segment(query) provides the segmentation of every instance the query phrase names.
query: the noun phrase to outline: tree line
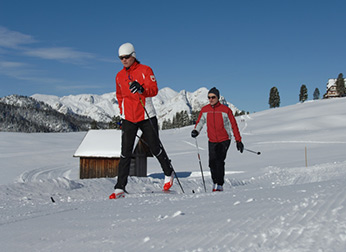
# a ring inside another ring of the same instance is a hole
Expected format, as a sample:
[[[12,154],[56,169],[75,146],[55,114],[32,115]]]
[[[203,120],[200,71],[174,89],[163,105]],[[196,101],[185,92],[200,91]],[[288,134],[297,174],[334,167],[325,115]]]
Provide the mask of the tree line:
[[[198,118],[200,111],[201,110],[193,110],[190,115],[188,114],[186,110],[178,112],[173,116],[173,119],[166,119],[163,121],[161,129],[163,130],[168,129],[179,128],[195,124]],[[120,116],[113,116],[112,120],[109,123],[109,128],[112,129],[121,129],[121,122],[122,120]],[[237,111],[236,110],[235,115],[236,116],[244,115],[247,112],[243,111]]]
[[[178,112],[174,115],[172,120],[170,119],[166,119],[163,121],[161,129],[163,130],[166,129],[178,128],[194,124],[197,120],[198,119],[199,111],[192,111],[190,117],[187,112],[188,111],[180,111],[182,112]],[[120,116],[113,116],[112,120],[109,123],[109,128],[112,129],[121,129],[122,119]]]
[[[278,89],[275,86],[270,89],[269,98],[269,107],[272,108],[280,107],[280,97]],[[337,91],[339,97],[342,97],[346,96],[346,92],[345,81],[342,73],[340,73],[337,79],[335,84],[336,86],[336,93]],[[299,95],[299,102],[305,102],[308,98],[308,90],[305,84],[302,84]],[[317,87],[314,91],[313,96],[313,100],[317,100],[320,99],[320,92],[318,88]]]

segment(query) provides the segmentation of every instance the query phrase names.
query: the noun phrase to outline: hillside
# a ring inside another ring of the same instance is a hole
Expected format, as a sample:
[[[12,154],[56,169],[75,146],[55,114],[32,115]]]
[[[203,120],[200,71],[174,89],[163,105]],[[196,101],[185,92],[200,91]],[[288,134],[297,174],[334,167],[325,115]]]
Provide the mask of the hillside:
[[[92,121],[91,119],[84,116],[80,116],[75,114],[62,114],[43,102],[40,102],[30,97],[15,95],[5,97],[0,98],[0,131],[17,132],[25,132],[29,133],[38,132],[63,132],[84,131],[89,129]]]

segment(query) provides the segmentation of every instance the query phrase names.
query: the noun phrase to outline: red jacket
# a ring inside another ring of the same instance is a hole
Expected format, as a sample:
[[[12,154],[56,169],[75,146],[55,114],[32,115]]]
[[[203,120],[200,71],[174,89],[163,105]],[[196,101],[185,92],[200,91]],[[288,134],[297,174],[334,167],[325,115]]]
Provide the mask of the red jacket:
[[[241,137],[239,131],[235,118],[230,108],[218,102],[216,105],[212,106],[209,104],[202,108],[195,126],[195,128],[199,133],[206,122],[207,128],[207,132],[208,138],[210,142],[222,142],[231,139],[232,133],[231,135],[232,130],[236,141],[239,142],[241,141]]]
[[[139,62],[134,62],[129,69],[124,68],[117,74],[116,79],[116,96],[117,98],[121,116],[127,120],[135,123],[144,120],[148,118],[142,105],[139,99],[141,99],[150,117],[152,117],[156,115],[155,109],[153,105],[151,97],[157,96],[158,90],[157,83],[152,69],[148,66],[137,63]],[[137,93],[133,94],[129,88],[129,83],[135,81],[136,81],[143,86],[144,90],[142,94]]]

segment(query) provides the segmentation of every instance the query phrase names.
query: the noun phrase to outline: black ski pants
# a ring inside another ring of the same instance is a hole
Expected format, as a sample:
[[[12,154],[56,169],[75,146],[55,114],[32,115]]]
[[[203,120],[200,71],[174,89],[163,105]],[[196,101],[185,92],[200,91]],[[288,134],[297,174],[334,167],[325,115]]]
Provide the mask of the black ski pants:
[[[123,119],[122,126],[122,139],[121,154],[118,171],[118,177],[115,189],[119,188],[124,190],[127,184],[130,168],[132,153],[137,133],[139,127],[143,133],[143,136],[145,136],[145,142],[149,147],[152,153],[158,160],[161,166],[163,171],[166,176],[170,176],[173,170],[170,164],[170,161],[165,151],[161,145],[159,139],[157,117],[152,117],[152,118],[135,123]]]
[[[211,176],[214,184],[222,185],[224,184],[225,166],[225,161],[227,152],[230,145],[231,140],[227,140],[222,142],[217,143],[213,142],[208,142],[209,160],[209,165],[211,173]]]

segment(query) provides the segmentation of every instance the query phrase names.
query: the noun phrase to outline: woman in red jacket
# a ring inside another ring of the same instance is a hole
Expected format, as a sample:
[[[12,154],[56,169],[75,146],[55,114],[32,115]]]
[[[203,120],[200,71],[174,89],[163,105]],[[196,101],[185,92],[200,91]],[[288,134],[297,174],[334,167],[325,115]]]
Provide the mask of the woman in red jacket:
[[[119,165],[117,182],[115,186],[115,192],[108,198],[113,199],[124,197],[125,188],[127,184],[127,179],[129,174],[132,152],[138,128],[140,128],[153,155],[157,158],[161,165],[163,171],[165,175],[164,190],[169,190],[173,183],[174,173],[167,155],[160,143],[158,136],[158,126],[155,109],[152,102],[152,97],[156,96],[158,92],[157,83],[153,71],[149,66],[143,65],[137,60],[134,48],[131,43],[125,43],[119,47],[119,57],[124,67],[116,76],[116,95],[122,119],[122,140],[121,155]]]
[[[224,162],[231,140],[232,130],[235,138],[237,149],[242,153],[244,148],[236,121],[230,108],[224,105],[219,102],[219,90],[213,87],[208,93],[209,104],[203,107],[201,110],[194,130],[192,130],[191,135],[193,138],[197,137],[205,124],[207,125],[209,160],[209,165],[213,182],[213,191],[223,191],[224,178],[225,172],[225,162]]]

